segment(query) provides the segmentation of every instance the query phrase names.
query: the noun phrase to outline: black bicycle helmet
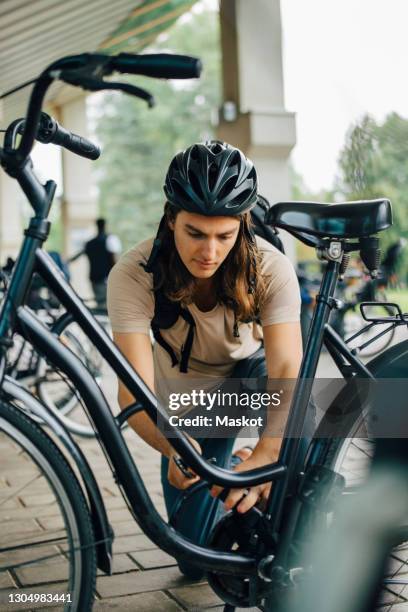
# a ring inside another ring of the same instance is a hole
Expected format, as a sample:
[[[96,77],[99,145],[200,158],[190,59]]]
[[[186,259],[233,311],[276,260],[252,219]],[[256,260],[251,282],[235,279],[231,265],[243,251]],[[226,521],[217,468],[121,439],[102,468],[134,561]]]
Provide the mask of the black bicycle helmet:
[[[235,216],[250,210],[257,202],[257,176],[253,164],[239,149],[220,141],[206,141],[208,142],[194,144],[176,155],[171,162],[165,180],[164,191],[169,203],[176,208],[208,216]]]

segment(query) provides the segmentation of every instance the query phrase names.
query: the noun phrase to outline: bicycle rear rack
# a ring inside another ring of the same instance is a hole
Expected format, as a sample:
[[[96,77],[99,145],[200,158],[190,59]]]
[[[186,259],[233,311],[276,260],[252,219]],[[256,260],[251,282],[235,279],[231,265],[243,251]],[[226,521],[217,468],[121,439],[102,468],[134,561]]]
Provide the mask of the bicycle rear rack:
[[[362,350],[380,338],[388,333],[396,327],[403,325],[408,325],[408,313],[402,313],[399,304],[388,302],[367,301],[361,303],[359,306],[362,318],[369,323],[363,327],[357,332],[343,341],[348,344],[377,325],[391,324],[386,329],[382,329],[375,335],[359,346],[351,349],[351,353],[355,354]],[[368,314],[367,309],[381,306],[395,311],[395,315],[385,316],[377,316]]]

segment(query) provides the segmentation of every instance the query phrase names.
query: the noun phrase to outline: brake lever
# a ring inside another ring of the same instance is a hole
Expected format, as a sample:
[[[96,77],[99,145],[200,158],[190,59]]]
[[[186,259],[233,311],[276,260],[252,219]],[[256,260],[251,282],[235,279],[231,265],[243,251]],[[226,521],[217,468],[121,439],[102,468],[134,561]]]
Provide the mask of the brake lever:
[[[78,86],[85,90],[91,91],[112,90],[121,91],[128,94],[145,100],[151,109],[155,104],[155,99],[149,92],[132,84],[113,81],[107,82],[101,79],[82,74],[78,71],[68,70],[59,71],[58,79],[66,83],[74,86]]]
[[[114,82],[106,82],[102,81],[106,87],[103,88],[108,89],[122,91],[130,95],[141,98],[147,102],[149,108],[154,107],[156,103],[154,96],[147,91],[142,88],[133,85],[128,83]]]
[[[183,474],[186,478],[191,479],[195,477],[195,476],[189,469],[187,465],[181,457],[177,456],[173,456],[173,460],[175,464],[176,464],[178,468]]]
[[[173,460],[184,476],[190,479],[195,477],[195,474],[191,472],[188,466],[183,459],[179,456],[173,456]],[[207,462],[213,464],[213,465],[217,463],[216,457],[212,457],[208,459],[207,458]],[[212,484],[208,486],[211,488]]]

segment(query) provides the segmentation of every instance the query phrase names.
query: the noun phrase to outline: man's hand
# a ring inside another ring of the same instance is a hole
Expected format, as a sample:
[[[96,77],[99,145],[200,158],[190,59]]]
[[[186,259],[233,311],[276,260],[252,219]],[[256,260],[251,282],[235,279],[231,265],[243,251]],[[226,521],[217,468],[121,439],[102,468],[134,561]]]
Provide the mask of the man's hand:
[[[240,513],[244,513],[251,509],[257,502],[265,503],[269,495],[272,483],[269,482],[246,489],[242,488],[238,489],[232,489],[224,502],[224,509],[229,510],[236,506],[236,510]],[[233,471],[242,472],[247,471],[267,465],[275,461],[268,455],[259,452],[255,449],[251,456],[235,467]],[[217,497],[223,489],[215,485],[211,488],[210,493],[213,497]]]
[[[200,477],[196,475],[190,467],[187,469],[193,474],[193,478],[186,477],[177,465],[174,460],[175,457],[179,457],[178,453],[173,449],[168,458],[169,458],[168,475],[167,475],[169,483],[173,486],[177,488],[182,490],[186,489],[199,480],[200,480]],[[198,442],[192,438],[189,437],[189,441],[201,455],[202,451]]]

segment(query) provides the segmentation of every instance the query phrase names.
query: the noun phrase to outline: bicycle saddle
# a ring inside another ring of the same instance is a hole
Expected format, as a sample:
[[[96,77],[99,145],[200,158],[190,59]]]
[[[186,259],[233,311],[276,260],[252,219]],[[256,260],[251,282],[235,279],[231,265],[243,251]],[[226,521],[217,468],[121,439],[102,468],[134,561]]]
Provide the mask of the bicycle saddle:
[[[372,235],[387,228],[392,225],[392,215],[391,204],[388,199],[375,199],[377,200],[359,201],[331,204],[327,204],[311,202],[283,202],[275,204],[270,208],[265,217],[265,222],[275,227],[281,228],[295,234],[299,233],[328,238],[358,238]]]

